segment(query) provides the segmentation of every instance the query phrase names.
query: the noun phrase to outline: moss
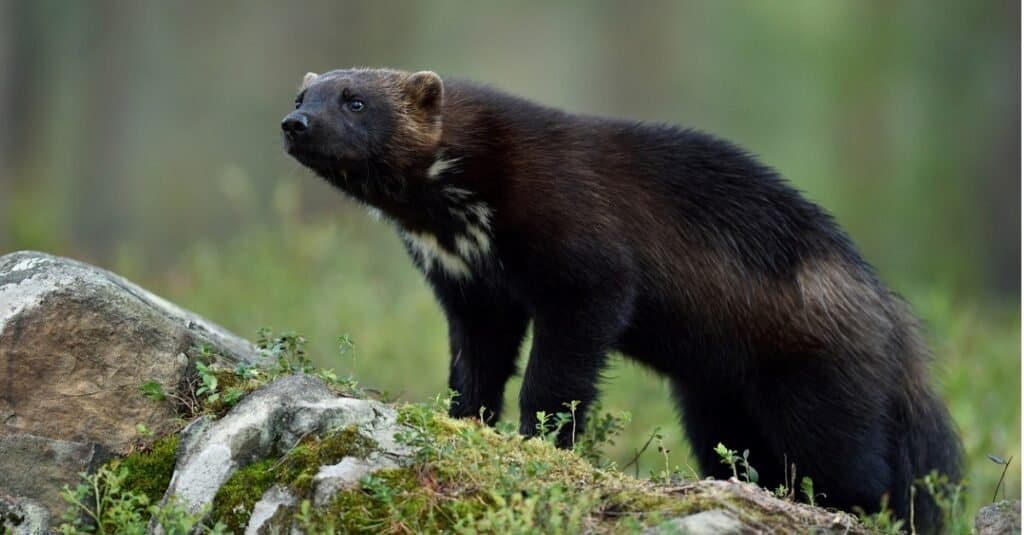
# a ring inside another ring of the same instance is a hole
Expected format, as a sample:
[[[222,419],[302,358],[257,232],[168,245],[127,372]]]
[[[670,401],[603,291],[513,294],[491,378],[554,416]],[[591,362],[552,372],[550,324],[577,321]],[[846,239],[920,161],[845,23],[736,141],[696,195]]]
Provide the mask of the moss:
[[[310,436],[300,442],[280,459],[266,459],[251,464],[236,471],[219,490],[214,500],[212,518],[224,522],[232,531],[243,531],[253,507],[267,489],[276,484],[288,487],[300,498],[309,494],[313,478],[321,466],[335,464],[348,456],[364,457],[376,448],[376,443],[359,432],[357,427],[351,426],[342,430],[330,433],[322,437]]]
[[[241,388],[245,386],[246,381],[239,376],[235,371],[223,369],[214,369],[214,375],[218,381],[218,386],[220,390],[225,391],[231,388]]]
[[[314,508],[304,504],[295,517],[307,532],[393,533],[471,531],[484,532],[635,532],[674,516],[715,507],[721,498],[700,494],[680,496],[613,471],[597,469],[579,457],[539,440],[523,440],[465,420],[452,420],[427,408],[417,407],[402,409],[400,419],[413,429],[403,440],[420,450],[411,466],[381,471],[365,478],[359,487],[338,493],[328,505]],[[260,461],[236,472],[216,495],[212,516],[237,532],[243,530],[253,506],[270,486],[277,484],[289,487],[301,501],[310,499],[312,479],[322,465],[337,463],[346,456],[366,457],[377,446],[353,427],[320,437],[307,437],[281,458]]]
[[[386,532],[440,532],[461,531],[503,533],[564,532],[622,533],[638,532],[671,518],[715,508],[734,507],[727,494],[703,491],[682,493],[611,470],[596,468],[578,456],[538,439],[525,440],[484,427],[470,420],[453,420],[418,405],[400,409],[400,421],[414,429],[405,440],[419,449],[413,466],[379,473],[365,480],[360,488],[339,493],[330,505],[315,512],[315,528],[329,527],[339,532],[367,533]]]
[[[312,521],[313,525],[324,527],[329,526],[343,533],[379,533],[387,530],[387,527],[396,521],[412,525],[420,524],[419,516],[429,514],[429,505],[419,492],[420,484],[419,478],[413,470],[406,468],[379,471],[369,479],[370,485],[338,493],[330,504],[315,511]]]
[[[669,509],[670,497],[665,493],[651,492],[650,485],[621,475],[596,469],[579,457],[539,440],[525,440],[496,432],[471,421],[450,419],[421,406],[407,406],[400,410],[400,420],[414,429],[406,441],[420,449],[414,466],[379,472],[364,480],[360,488],[339,493],[331,504],[314,512],[312,526],[350,533],[479,531],[498,532],[618,531],[620,527],[630,531],[640,524],[635,513],[642,512],[654,521],[661,517],[647,514],[650,510]]]
[[[126,468],[128,474],[124,484],[125,489],[134,492],[141,493],[147,496],[151,503],[157,503],[162,497],[170,481],[173,474],[179,442],[179,437],[174,434],[156,440],[149,448],[131,454],[124,458],[111,461],[110,465],[114,468]]]
[[[308,437],[295,446],[280,462],[277,468],[278,482],[291,488],[299,495],[304,495],[309,491],[313,478],[321,466],[335,464],[348,456],[364,458],[376,448],[376,442],[360,433],[356,426],[349,427],[332,433],[322,438]]]
[[[226,525],[234,532],[241,532],[247,523],[253,507],[267,489],[275,483],[275,475],[273,471],[276,460],[272,459],[265,459],[251,464],[236,471],[219,489],[213,503],[212,516]]]
[[[667,519],[718,508],[735,510],[754,525],[793,525],[785,514],[748,505],[731,491],[714,486],[667,487],[594,466],[578,456],[538,439],[524,440],[515,435],[500,433],[469,420],[452,420],[424,406],[402,408],[400,418],[408,427],[400,440],[418,450],[409,466],[377,472],[363,479],[359,487],[340,492],[325,506],[313,508],[309,503],[311,482],[320,466],[335,463],[350,455],[365,457],[376,446],[353,427],[320,438],[308,437],[280,459],[262,461],[237,472],[216,497],[214,517],[238,532],[244,528],[254,504],[272,484],[288,486],[302,503],[294,517],[305,533],[412,533],[461,532],[498,533],[635,533],[660,524]]]

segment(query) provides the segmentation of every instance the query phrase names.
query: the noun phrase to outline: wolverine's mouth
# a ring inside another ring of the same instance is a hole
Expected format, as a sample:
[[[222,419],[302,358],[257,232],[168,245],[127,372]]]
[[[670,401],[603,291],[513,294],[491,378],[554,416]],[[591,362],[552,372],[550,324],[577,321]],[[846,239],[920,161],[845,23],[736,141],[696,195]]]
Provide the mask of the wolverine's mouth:
[[[323,178],[333,182],[343,181],[347,174],[345,167],[345,160],[337,155],[329,147],[313,146],[306,143],[297,143],[286,139],[285,144],[286,152],[304,166]]]
[[[287,153],[305,165],[311,167],[315,167],[327,165],[337,165],[341,159],[329,147],[316,145],[290,140],[285,138],[285,149]]]

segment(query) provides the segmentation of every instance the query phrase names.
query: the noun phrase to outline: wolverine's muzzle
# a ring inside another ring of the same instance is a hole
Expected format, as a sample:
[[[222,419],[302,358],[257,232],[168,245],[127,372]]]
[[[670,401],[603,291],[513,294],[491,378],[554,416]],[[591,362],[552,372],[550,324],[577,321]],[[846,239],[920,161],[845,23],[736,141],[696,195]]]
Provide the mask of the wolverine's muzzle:
[[[307,114],[299,111],[293,111],[284,118],[281,123],[282,130],[286,138],[290,141],[298,138],[308,132],[310,124],[310,120]]]

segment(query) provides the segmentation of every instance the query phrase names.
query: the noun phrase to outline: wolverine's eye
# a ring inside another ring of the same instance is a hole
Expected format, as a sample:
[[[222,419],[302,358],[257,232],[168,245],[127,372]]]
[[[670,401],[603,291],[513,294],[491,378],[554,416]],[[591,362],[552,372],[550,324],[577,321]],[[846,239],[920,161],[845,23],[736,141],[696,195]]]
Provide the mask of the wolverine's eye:
[[[295,101],[295,108],[298,109],[301,105],[303,101],[304,96],[304,92],[296,96]]]
[[[354,112],[358,112],[364,109],[365,105],[362,100],[354,99],[347,102],[346,105],[349,110]]]

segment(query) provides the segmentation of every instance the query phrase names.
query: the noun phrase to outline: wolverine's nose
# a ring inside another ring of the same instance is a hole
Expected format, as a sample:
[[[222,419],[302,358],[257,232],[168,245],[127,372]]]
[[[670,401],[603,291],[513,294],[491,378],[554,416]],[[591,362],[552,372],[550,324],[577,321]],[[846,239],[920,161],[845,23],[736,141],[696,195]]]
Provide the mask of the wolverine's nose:
[[[281,127],[284,133],[290,137],[294,137],[302,133],[308,129],[309,125],[309,117],[304,113],[296,111],[286,116],[281,123]]]

